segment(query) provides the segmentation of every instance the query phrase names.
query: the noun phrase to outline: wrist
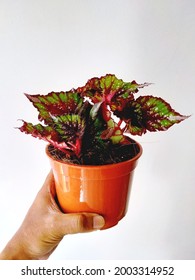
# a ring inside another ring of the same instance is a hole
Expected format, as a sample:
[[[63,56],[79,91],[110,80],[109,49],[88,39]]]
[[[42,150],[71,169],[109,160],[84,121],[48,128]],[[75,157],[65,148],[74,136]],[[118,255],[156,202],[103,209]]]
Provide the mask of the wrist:
[[[29,253],[26,247],[24,245],[23,247],[22,241],[21,243],[19,239],[18,241],[16,236],[14,236],[8,243],[5,247],[0,254],[0,260],[32,260],[34,259]]]

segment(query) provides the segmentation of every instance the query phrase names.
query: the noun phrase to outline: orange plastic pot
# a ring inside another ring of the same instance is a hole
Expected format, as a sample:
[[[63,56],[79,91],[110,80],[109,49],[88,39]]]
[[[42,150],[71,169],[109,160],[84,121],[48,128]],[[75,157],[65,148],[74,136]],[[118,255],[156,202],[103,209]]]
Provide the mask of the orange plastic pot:
[[[109,228],[115,225],[125,216],[128,206],[129,197],[131,189],[134,170],[137,164],[138,160],[142,153],[142,148],[140,144],[136,143],[139,148],[139,152],[133,159],[115,164],[92,166],[77,165],[65,163],[59,160],[53,159],[48,150],[48,145],[46,149],[46,153],[50,160],[51,167],[53,171],[58,201],[63,212],[67,213],[88,212],[101,214],[105,219],[105,225],[103,229]]]

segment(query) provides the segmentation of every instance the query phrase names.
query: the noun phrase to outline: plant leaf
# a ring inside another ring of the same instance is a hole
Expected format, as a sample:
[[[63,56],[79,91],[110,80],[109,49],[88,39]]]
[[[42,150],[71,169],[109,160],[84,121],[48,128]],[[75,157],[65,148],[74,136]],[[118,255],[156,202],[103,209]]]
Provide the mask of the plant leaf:
[[[106,105],[104,101],[101,105],[101,114],[104,120],[105,124],[106,124],[104,129],[101,133],[100,137],[104,140],[109,140],[114,144],[119,144],[117,143],[124,144],[126,143],[126,138],[123,134],[123,130],[120,127],[120,123],[115,122],[107,105]]]
[[[117,96],[124,99],[129,99],[133,98],[131,97],[132,93],[137,93],[138,89],[143,87],[149,85],[148,83],[141,84],[137,84],[135,81],[129,82],[125,82],[121,79],[116,78],[116,76],[111,74],[106,75],[99,78],[96,77],[91,79],[86,83],[84,87],[80,87],[75,91],[77,91],[83,96],[89,97],[94,103],[103,102],[101,101],[106,101],[107,104],[110,104],[112,99]]]
[[[141,135],[147,131],[163,131],[169,129],[173,125],[182,121],[189,117],[188,116],[184,116],[174,110],[170,105],[170,104],[163,100],[162,98],[150,96],[140,96],[134,101],[130,104],[121,112],[117,112],[123,119],[127,124],[127,131],[134,135]]]
[[[43,121],[47,124],[49,124],[52,116],[56,116],[75,113],[80,109],[83,103],[83,100],[81,96],[77,93],[73,91],[68,91],[70,92],[51,92],[46,95],[33,95],[25,94],[28,99],[32,102],[35,108],[39,111],[39,115],[38,117],[40,121]]]
[[[90,111],[90,115],[93,120],[97,117],[100,107],[101,107],[103,102],[97,102],[99,103],[95,103],[92,107]]]
[[[114,127],[109,127],[105,130],[103,131],[101,135],[101,139],[106,140],[112,140],[110,141],[114,144],[124,144],[128,141],[126,141],[126,137],[123,135],[123,131],[118,127],[116,125],[116,123]]]
[[[57,133],[56,132],[52,127],[48,126],[44,126],[40,124],[34,125],[31,123],[23,121],[23,125],[19,128],[20,131],[30,135],[36,138],[46,141],[54,146],[54,147],[59,148],[59,142],[60,140]],[[64,148],[67,148],[66,144],[65,146],[64,144]],[[61,144],[60,147],[62,146]]]
[[[61,139],[63,140],[67,140],[69,142],[74,142],[74,139],[78,138],[82,138],[85,128],[85,120],[80,117],[79,115],[73,114],[72,115],[68,114],[69,115],[58,116],[53,118],[53,125],[55,129],[58,133],[59,134]]]
[[[75,153],[79,157],[81,150],[81,145],[82,141],[81,140],[83,136],[85,128],[85,121],[78,115],[72,114],[74,115],[66,115],[53,117],[53,122],[52,126],[48,125],[44,126],[40,124],[34,125],[30,123],[23,121],[23,126],[19,128],[23,133],[30,134],[34,137],[47,141],[55,147],[64,152],[68,152],[65,150],[69,150]]]

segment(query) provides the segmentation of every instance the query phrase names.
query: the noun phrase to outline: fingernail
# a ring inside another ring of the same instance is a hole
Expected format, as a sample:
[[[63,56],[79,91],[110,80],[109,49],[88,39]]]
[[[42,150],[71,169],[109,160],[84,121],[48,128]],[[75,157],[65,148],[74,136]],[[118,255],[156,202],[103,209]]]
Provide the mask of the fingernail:
[[[105,225],[105,221],[103,217],[99,215],[95,216],[94,215],[93,222],[93,228],[96,229],[100,229]]]

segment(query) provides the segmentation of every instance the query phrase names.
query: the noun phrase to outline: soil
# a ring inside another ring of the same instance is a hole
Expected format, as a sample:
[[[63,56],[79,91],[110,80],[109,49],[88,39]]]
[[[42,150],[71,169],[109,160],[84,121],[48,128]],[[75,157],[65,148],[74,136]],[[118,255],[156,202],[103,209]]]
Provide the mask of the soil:
[[[49,145],[48,150],[51,155],[54,159],[73,164],[84,165],[101,165],[117,163],[125,161],[130,159],[134,157],[139,153],[140,149],[136,142],[135,141],[131,139],[131,143],[127,145],[111,145],[106,149],[101,149],[101,147],[94,152],[92,149],[86,151],[82,154],[80,158],[78,158],[73,155],[68,155],[56,149],[51,145]]]

